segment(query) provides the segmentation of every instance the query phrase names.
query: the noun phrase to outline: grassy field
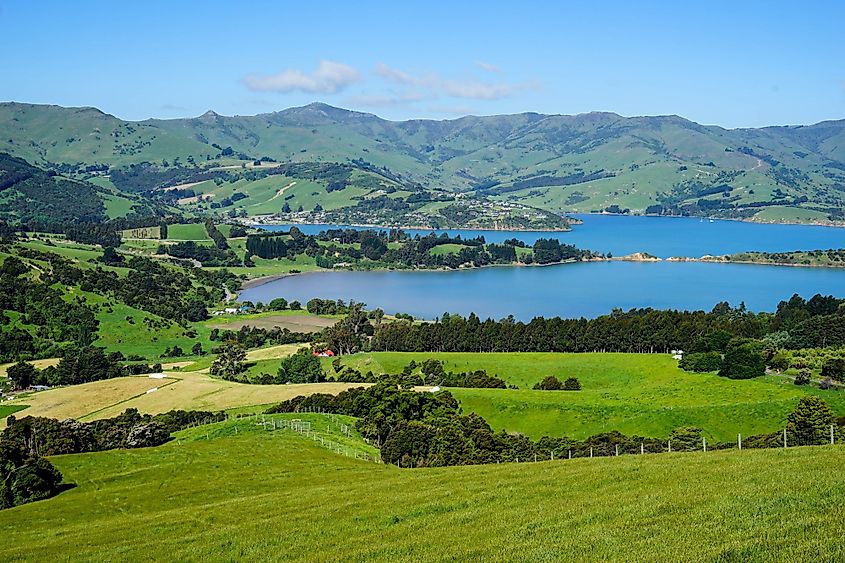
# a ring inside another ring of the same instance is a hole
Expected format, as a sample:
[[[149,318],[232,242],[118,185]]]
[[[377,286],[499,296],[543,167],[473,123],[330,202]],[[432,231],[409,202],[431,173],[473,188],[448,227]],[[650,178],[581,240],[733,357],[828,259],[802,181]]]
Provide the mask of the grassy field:
[[[672,429],[686,425],[700,426],[711,439],[734,440],[738,432],[746,436],[779,430],[801,396],[807,393],[820,394],[839,416],[845,414],[845,392],[797,387],[785,378],[770,377],[744,381],[734,381],[711,374],[696,374],[677,369],[677,362],[667,355],[623,354],[597,354],[508,353],[498,354],[442,353],[390,353],[361,354],[344,358],[344,363],[364,372],[397,373],[413,359],[418,363],[427,358],[442,359],[447,371],[460,372],[481,369],[521,388],[517,390],[482,389],[452,389],[465,412],[475,412],[484,417],[494,428],[520,432],[536,439],[545,435],[584,438],[597,433],[615,430],[631,435],[666,437]],[[579,378],[583,388],[580,392],[534,391],[530,388],[548,374],[563,379],[571,376]],[[332,374],[331,362],[324,361],[324,369]]]
[[[202,440],[202,428],[162,447],[55,457],[51,459],[75,487],[52,499],[0,511],[0,556],[4,560],[102,560],[259,561],[279,559],[303,561],[386,560],[564,561],[609,560],[644,561],[832,561],[845,559],[845,547],[838,532],[845,513],[845,474],[841,472],[842,447],[652,455],[521,464],[407,470],[341,457],[290,431],[254,432]]]
[[[310,314],[305,311],[281,311],[271,314],[251,315],[247,318],[230,317],[206,323],[208,327],[230,330],[238,330],[245,326],[269,329],[277,327],[282,329],[286,328],[293,332],[317,332],[327,327],[332,326],[337,322],[337,318],[329,318]]]
[[[53,389],[18,398],[6,405],[28,406],[20,415],[47,416],[60,419],[71,418],[91,420],[115,416],[128,408],[136,408],[141,412],[154,414],[174,409],[218,411],[236,407],[274,403],[300,395],[321,392],[335,394],[354,385],[339,383],[277,385],[251,385],[221,380],[200,372],[169,372],[167,379],[157,380],[142,376],[125,377]]]
[[[211,240],[207,232],[204,224],[200,223],[196,223],[194,224],[176,224],[168,226],[168,240],[174,240],[178,241],[185,240],[194,240],[198,241]]]

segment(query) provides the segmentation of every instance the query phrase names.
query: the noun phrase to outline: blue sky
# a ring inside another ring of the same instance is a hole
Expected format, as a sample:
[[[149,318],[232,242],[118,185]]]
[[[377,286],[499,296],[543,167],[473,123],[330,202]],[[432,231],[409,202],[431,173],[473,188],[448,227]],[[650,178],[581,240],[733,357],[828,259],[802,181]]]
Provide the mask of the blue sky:
[[[845,2],[506,2],[245,2],[49,2],[0,0],[0,100],[96,107],[125,119],[192,116],[211,109],[226,115],[263,113],[316,101],[378,114],[388,119],[451,118],[468,113],[482,115],[530,111],[571,114],[592,111],[611,111],[626,115],[678,114],[701,123],[735,127],[809,123],[845,117]]]

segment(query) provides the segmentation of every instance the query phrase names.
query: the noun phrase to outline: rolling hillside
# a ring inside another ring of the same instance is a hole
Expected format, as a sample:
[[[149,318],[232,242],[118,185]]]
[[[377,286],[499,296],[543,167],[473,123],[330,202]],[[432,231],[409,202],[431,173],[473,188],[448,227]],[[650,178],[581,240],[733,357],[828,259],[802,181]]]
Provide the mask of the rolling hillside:
[[[835,561],[845,556],[837,529],[842,519],[845,484],[841,470],[842,446],[609,457],[548,462],[405,470],[337,455],[313,441],[287,431],[245,432],[226,436],[213,425],[179,432],[179,440],[154,448],[58,456],[50,459],[75,486],[54,498],[0,511],[1,555],[4,560],[220,560],[263,561],[277,559],[304,561],[578,560],[675,561]]]
[[[845,197],[845,119],[806,126],[730,130],[714,126],[703,126],[677,116],[624,117],[611,113],[593,113],[570,116],[529,113],[438,121],[422,120],[391,122],[370,114],[340,109],[319,103],[256,116],[222,116],[210,111],[197,118],[126,122],[91,108],[64,108],[15,103],[0,103],[0,151],[7,151],[42,166],[70,166],[77,170],[93,165],[114,169],[145,161],[161,166],[207,166],[258,159],[287,163],[356,163],[407,187],[417,184],[430,191],[466,192],[504,202],[517,202],[557,213],[598,210],[707,215],[774,221],[841,221]],[[275,211],[265,198],[248,212]],[[316,202],[333,204],[332,194],[321,194]]]

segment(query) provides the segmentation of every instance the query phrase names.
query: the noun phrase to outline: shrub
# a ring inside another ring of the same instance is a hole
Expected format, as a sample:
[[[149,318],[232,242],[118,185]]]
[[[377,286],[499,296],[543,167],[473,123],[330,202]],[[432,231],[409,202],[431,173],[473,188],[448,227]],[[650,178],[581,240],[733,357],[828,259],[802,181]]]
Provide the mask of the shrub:
[[[822,377],[828,377],[837,381],[842,381],[845,377],[845,358],[839,357],[826,358],[823,364],[821,372]]]
[[[554,376],[547,376],[540,382],[536,384],[533,388],[536,390],[562,390],[562,385],[559,379]]]
[[[720,352],[709,352],[687,353],[679,362],[679,367],[687,371],[698,372],[711,372],[718,371],[722,365],[722,358]]]
[[[796,385],[806,385],[810,383],[811,377],[811,373],[809,369],[803,367],[799,372],[795,378],[794,383]]]
[[[564,390],[576,391],[581,390],[581,385],[578,379],[573,377],[569,377],[571,378],[567,378],[563,385]]]

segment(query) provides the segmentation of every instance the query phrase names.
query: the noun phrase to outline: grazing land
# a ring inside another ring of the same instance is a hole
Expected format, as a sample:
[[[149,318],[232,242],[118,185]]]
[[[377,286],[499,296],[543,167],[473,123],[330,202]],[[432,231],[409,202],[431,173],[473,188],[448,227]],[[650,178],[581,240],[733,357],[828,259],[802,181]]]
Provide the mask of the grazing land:
[[[287,430],[203,439],[203,428],[184,431],[183,438],[160,447],[52,457],[52,461],[75,487],[52,499],[0,511],[1,555],[4,560],[147,560],[266,560],[269,556],[292,560],[613,560],[732,561],[799,560],[831,561],[845,559],[845,548],[837,531],[845,514],[845,477],[841,470],[841,446],[635,456],[536,463],[404,470],[339,456]]]
[[[544,435],[582,438],[617,429],[625,434],[664,438],[675,428],[688,425],[700,427],[711,439],[731,441],[740,433],[746,436],[780,430],[801,396],[809,393],[821,395],[838,415],[845,415],[845,392],[795,386],[789,378],[772,376],[743,381],[730,380],[711,373],[692,373],[681,370],[669,355],[652,354],[598,353],[569,354],[547,353],[423,353],[375,352],[343,358],[343,363],[361,371],[397,373],[412,360],[419,363],[429,358],[442,360],[445,371],[460,372],[484,370],[521,389],[450,389],[465,412],[475,412],[487,420],[493,428],[520,432],[537,440]],[[533,391],[531,387],[550,374],[562,379],[575,376],[582,384],[582,391]],[[324,359],[324,369],[331,374],[331,362]]]

